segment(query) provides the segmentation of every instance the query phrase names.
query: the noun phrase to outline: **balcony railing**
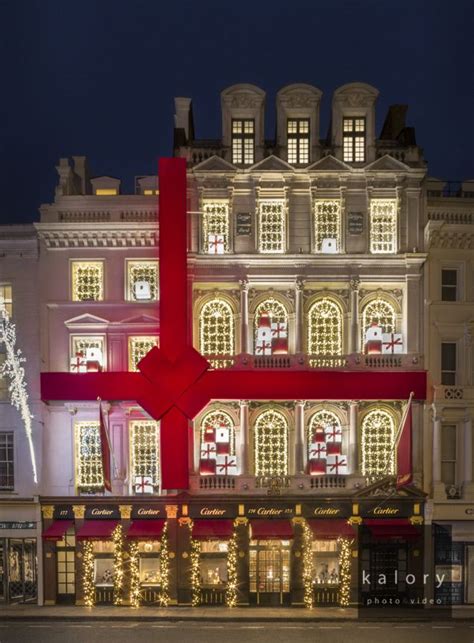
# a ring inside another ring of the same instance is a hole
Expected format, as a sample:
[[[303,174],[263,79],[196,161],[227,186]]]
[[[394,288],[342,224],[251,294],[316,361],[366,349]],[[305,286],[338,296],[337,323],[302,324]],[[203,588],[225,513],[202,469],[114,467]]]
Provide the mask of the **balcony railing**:
[[[226,490],[226,495],[258,495],[265,494],[270,496],[287,495],[326,495],[329,489],[332,494],[338,494],[342,495],[349,492],[353,492],[366,486],[367,481],[364,477],[354,474],[342,476],[329,475],[319,476],[302,475],[284,476],[252,476],[248,475],[228,476],[201,475],[195,474],[190,477],[190,485],[192,493],[213,494]]]

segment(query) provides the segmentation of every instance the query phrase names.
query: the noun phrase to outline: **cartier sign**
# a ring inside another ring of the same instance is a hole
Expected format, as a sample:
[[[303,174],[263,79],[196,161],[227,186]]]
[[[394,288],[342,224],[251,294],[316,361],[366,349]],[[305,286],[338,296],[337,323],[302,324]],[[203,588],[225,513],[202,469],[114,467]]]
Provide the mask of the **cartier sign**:
[[[112,506],[92,506],[86,507],[85,516],[85,520],[120,520],[121,518],[120,512],[118,507]]]
[[[330,502],[308,503],[304,503],[302,507],[302,515],[306,518],[319,518],[323,519],[340,518],[350,518],[352,506],[350,502],[342,502]]]
[[[360,516],[367,518],[409,518],[413,513],[413,503],[389,501],[382,499],[377,502],[360,502]]]
[[[149,520],[164,518],[165,514],[163,508],[154,506],[153,507],[147,506],[141,506],[137,507],[133,507],[131,516],[132,520],[135,519],[146,520],[151,519]]]
[[[204,504],[191,504],[189,508],[189,514],[191,518],[215,519],[224,518],[230,519],[238,516],[237,505],[233,504],[225,505],[209,503]]]
[[[284,518],[293,517],[295,514],[295,509],[294,505],[288,505],[262,504],[250,503],[245,505],[246,513],[247,517],[276,518]]]

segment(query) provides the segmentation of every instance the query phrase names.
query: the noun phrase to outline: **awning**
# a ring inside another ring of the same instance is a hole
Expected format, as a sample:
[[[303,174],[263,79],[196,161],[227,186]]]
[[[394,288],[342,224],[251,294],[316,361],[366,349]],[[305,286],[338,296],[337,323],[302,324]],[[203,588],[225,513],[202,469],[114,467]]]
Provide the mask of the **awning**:
[[[127,537],[133,539],[139,538],[148,539],[157,539],[161,537],[165,524],[165,520],[133,520],[127,534]]]
[[[102,540],[111,538],[112,533],[117,525],[119,521],[115,520],[86,520],[75,536],[78,540],[95,539]]]
[[[42,535],[43,539],[48,540],[53,540],[57,541],[62,539],[68,530],[73,526],[74,522],[73,520],[59,520],[55,521],[45,529]]]
[[[287,540],[293,538],[294,534],[292,525],[290,520],[277,519],[273,520],[250,520],[251,532],[251,538],[264,540],[269,539],[274,539]]]
[[[231,539],[234,530],[233,525],[233,521],[229,519],[203,520],[194,520],[193,524],[192,539],[203,540],[209,538]]]
[[[319,539],[336,539],[340,536],[350,538],[354,538],[355,534],[353,527],[344,519],[313,519],[307,521],[309,526],[313,533],[314,538]]]
[[[420,526],[412,525],[408,518],[393,518],[391,519],[364,519],[363,524],[369,528],[373,537],[384,540],[392,538],[400,538],[411,539],[419,537],[421,532]]]

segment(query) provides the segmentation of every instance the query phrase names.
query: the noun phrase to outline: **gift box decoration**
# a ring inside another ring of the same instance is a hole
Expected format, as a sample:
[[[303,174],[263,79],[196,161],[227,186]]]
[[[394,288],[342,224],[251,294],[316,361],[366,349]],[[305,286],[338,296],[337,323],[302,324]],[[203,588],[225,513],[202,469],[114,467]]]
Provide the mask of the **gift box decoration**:
[[[215,459],[217,454],[217,450],[216,443],[203,443],[201,446],[201,459]]]
[[[342,432],[341,428],[336,425],[327,425],[325,428],[325,436],[326,442],[342,442]]]
[[[311,443],[324,442],[326,441],[326,437],[324,428],[321,426],[316,426],[313,433],[311,437]]]
[[[96,347],[89,347],[91,348],[86,348],[86,352],[85,357],[86,361],[93,361],[91,362],[98,361],[101,365],[103,362],[103,358],[102,351],[100,348]]]
[[[78,373],[87,373],[87,368],[86,361],[82,352],[77,352],[74,358],[71,358],[70,363],[70,368],[71,372]]]
[[[153,493],[154,489],[152,478],[147,476],[136,476],[134,485],[135,493],[139,494],[148,493]]]
[[[388,333],[390,334],[383,334],[382,347],[382,354],[398,354],[403,353],[403,345],[402,334]]]
[[[336,455],[328,455],[326,462],[326,473],[329,475],[344,475],[348,473],[347,460],[346,456]]]
[[[206,458],[200,460],[200,474],[203,475],[215,475],[216,471],[216,459],[206,459]]]
[[[271,342],[272,338],[272,333],[270,315],[266,312],[262,312],[258,321],[257,334],[257,344],[263,342]]]
[[[215,439],[216,443],[228,443],[230,440],[230,431],[228,427],[222,426],[218,426],[215,430]]]
[[[140,280],[135,282],[134,287],[134,295],[136,300],[151,300],[151,287],[149,282],[144,280]]]
[[[308,463],[308,471],[310,475],[326,475],[326,459],[311,459]]]
[[[86,370],[88,373],[93,372],[99,372],[103,369],[99,361],[95,360],[96,361],[88,360],[87,359],[86,366]]]
[[[342,443],[340,442],[332,442],[328,441],[326,445],[327,451],[327,455],[341,455],[342,449]]]
[[[281,354],[288,354],[288,342],[287,338],[273,338],[271,345],[272,354],[276,355]]]
[[[382,354],[382,345],[383,335],[382,328],[378,324],[374,322],[366,329],[365,336],[365,349],[364,347],[365,354]]]
[[[235,456],[222,455],[218,455],[216,463],[216,475],[237,475],[237,462]]]
[[[205,443],[210,442],[216,442],[215,429],[214,427],[206,427],[203,434],[203,439],[201,440]]]
[[[256,355],[272,355],[272,345],[271,341],[269,341],[257,340],[255,352]]]
[[[279,339],[288,337],[287,323],[281,322],[272,322],[271,325],[271,334],[273,339]]]
[[[217,455],[230,455],[230,443],[228,442],[217,442],[216,445],[216,451]]]
[[[326,458],[327,452],[327,446],[326,442],[314,442],[310,444],[309,457],[311,459],[321,459]]]
[[[208,239],[208,250],[209,254],[224,254],[225,250],[225,242],[224,235],[209,234]]]

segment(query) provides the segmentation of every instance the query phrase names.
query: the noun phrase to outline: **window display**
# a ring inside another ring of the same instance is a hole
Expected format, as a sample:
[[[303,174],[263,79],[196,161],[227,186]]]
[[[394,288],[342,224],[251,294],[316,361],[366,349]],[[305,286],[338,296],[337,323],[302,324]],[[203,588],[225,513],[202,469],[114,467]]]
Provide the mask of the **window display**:
[[[95,559],[94,570],[94,582],[97,587],[104,587],[113,586],[114,572],[114,564],[113,557],[101,557]]]
[[[339,584],[340,580],[339,569],[339,556],[337,540],[314,540],[312,545],[313,553],[314,584],[318,586],[324,585],[327,586],[333,586]]]
[[[217,587],[225,585],[228,579],[227,568],[227,561],[228,541],[205,541],[201,543],[200,568],[200,583],[201,587]]]
[[[140,584],[143,586],[153,586],[160,585],[161,581],[160,564],[160,559],[156,556],[148,556],[140,555],[139,571]]]

